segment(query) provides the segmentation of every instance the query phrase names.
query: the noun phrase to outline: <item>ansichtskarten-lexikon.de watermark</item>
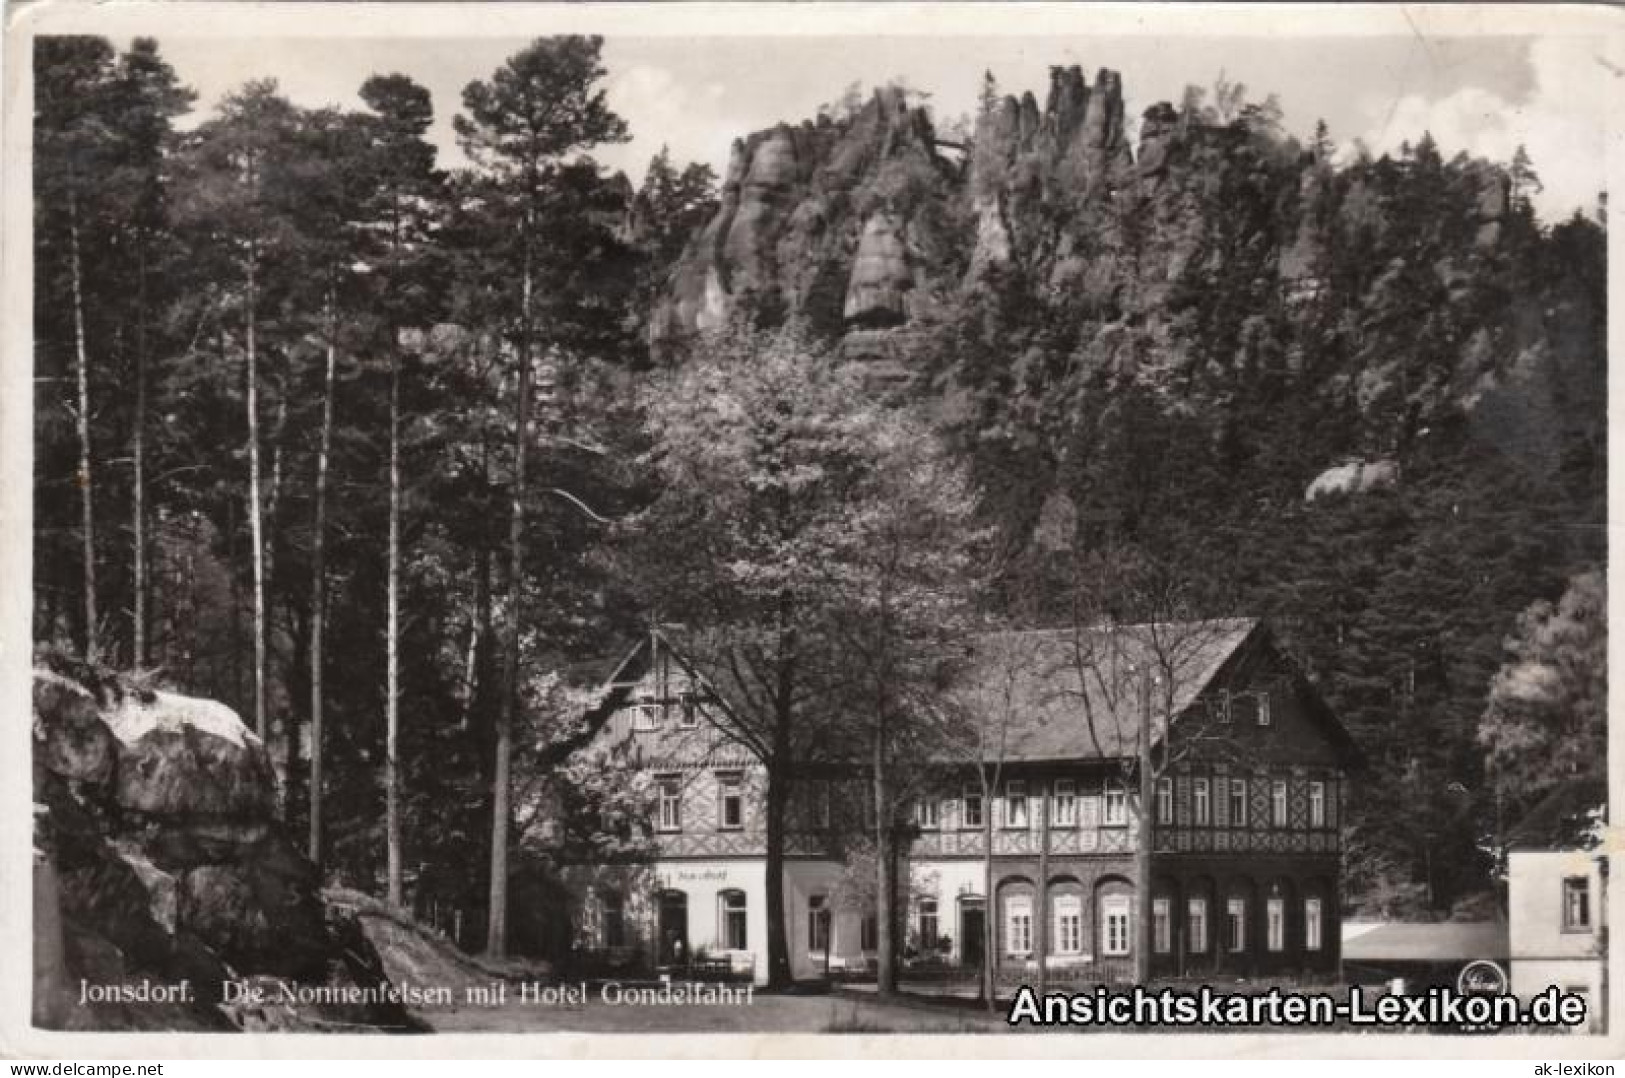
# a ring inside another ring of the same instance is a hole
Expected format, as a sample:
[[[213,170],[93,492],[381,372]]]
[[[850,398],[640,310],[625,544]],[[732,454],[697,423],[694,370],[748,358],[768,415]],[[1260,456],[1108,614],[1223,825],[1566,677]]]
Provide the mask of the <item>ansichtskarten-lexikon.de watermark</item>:
[[[1115,992],[1101,985],[1088,992],[1053,992],[1042,996],[1025,984],[1017,992],[1006,1018],[1010,1025],[1059,1026],[1185,1026],[1197,1028],[1352,1026],[1367,1027],[1453,1026],[1487,1030],[1517,1027],[1579,1027],[1586,1021],[1586,999],[1551,987],[1524,1003],[1512,995],[1466,994],[1438,987],[1412,995],[1372,994],[1354,985],[1343,998],[1326,993],[1299,993],[1273,988],[1257,993],[1225,993],[1209,987],[1147,989],[1139,986]]]

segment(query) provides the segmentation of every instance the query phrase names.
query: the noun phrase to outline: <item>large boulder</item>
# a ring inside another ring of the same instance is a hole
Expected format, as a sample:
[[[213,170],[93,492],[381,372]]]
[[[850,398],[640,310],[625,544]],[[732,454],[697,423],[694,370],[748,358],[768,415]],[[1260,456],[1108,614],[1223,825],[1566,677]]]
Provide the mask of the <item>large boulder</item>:
[[[147,689],[120,678],[63,663],[64,669],[37,669],[33,694],[36,930],[35,1021],[43,1027],[77,1029],[235,1029],[257,1024],[229,1006],[225,984],[259,976],[292,985],[387,987],[382,963],[350,915],[324,909],[316,870],[280,832],[273,772],[265,748],[230,708],[216,702]],[[387,997],[355,1003],[303,1005],[260,1028],[411,1028],[415,1021]],[[137,993],[143,984],[173,985],[190,984],[190,999],[124,999],[117,990],[86,1002],[78,986],[86,984]]]
[[[1305,502],[1312,502],[1321,497],[1342,494],[1356,494],[1398,486],[1401,471],[1396,460],[1378,460],[1373,462],[1351,461],[1326,469],[1311,482],[1305,493]]]
[[[264,820],[270,818],[275,801],[275,784],[269,758],[262,743],[227,706],[216,702],[161,692],[142,698],[127,694],[104,713],[103,720],[119,743],[115,795],[120,806],[129,811],[190,821],[218,817]]]

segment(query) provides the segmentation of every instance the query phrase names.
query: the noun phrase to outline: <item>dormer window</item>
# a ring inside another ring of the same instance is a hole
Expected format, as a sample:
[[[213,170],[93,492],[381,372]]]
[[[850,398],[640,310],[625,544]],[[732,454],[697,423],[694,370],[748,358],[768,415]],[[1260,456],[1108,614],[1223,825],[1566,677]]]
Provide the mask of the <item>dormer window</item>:
[[[1257,706],[1257,724],[1261,727],[1271,726],[1270,696],[1268,692],[1257,692],[1256,696]]]
[[[660,726],[662,707],[656,698],[648,694],[643,694],[635,698],[631,705],[632,717],[632,730],[639,732],[646,732],[658,730]]]

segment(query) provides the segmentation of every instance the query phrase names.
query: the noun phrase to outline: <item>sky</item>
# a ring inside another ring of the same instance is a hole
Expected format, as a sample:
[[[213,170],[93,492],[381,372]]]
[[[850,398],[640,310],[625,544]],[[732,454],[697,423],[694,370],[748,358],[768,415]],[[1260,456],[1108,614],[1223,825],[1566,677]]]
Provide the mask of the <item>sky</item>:
[[[1090,74],[1104,66],[1121,72],[1131,134],[1146,106],[1179,98],[1186,84],[1210,86],[1219,75],[1247,85],[1251,99],[1278,94],[1288,130],[1303,137],[1323,118],[1336,141],[1350,147],[1356,138],[1379,154],[1430,131],[1447,157],[1459,151],[1504,162],[1523,143],[1545,185],[1535,204],[1547,221],[1593,209],[1604,184],[1606,116],[1623,74],[1585,36],[1450,37],[1413,35],[1335,37],[1086,35],[1004,36],[611,36],[603,48],[609,104],[628,121],[632,141],[594,151],[598,160],[639,180],[650,157],[665,144],[678,161],[705,161],[723,173],[733,139],[782,121],[809,119],[856,81],[867,88],[897,80],[924,94],[940,122],[972,113],[983,70],[991,71],[1003,92],[1046,94],[1050,65],[1081,64]],[[437,117],[431,133],[445,166],[464,164],[450,126],[468,82],[487,77],[527,39],[496,37],[201,38],[163,34],[160,49],[199,96],[196,123],[226,94],[250,78],[271,77],[299,105],[359,106],[356,90],[371,73],[402,72],[424,84],[433,94]]]

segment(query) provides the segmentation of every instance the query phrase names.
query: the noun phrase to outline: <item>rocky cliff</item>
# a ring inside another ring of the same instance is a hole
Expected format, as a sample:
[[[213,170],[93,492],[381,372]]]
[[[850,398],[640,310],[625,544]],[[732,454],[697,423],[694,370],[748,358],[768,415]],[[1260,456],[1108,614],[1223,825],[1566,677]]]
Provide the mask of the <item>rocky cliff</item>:
[[[287,1006],[236,999],[227,985],[255,986],[275,1000],[284,985],[389,991],[383,964],[354,916],[324,907],[314,868],[282,833],[273,814],[275,789],[266,749],[229,708],[211,701],[142,689],[125,680],[92,672],[36,669],[33,694],[34,794],[36,805],[34,1016],[46,1028],[188,1030],[280,1029],[403,1030],[417,1027],[405,1010],[386,999]]]
[[[1131,207],[1141,190],[1154,191],[1169,162],[1177,119],[1166,104],[1148,111],[1138,166],[1129,146],[1120,77],[1101,69],[1091,87],[1080,67],[1054,68],[1043,108],[1031,93],[1001,98],[979,117],[971,148],[939,140],[927,113],[897,88],[881,90],[849,118],[779,126],[736,141],[716,215],[687,245],[651,318],[651,338],[657,350],[722,323],[745,307],[805,316],[821,331],[847,335],[860,351],[871,350],[889,334],[907,340],[906,330],[938,323],[964,293],[984,285],[990,272],[1019,270],[1042,275],[1052,287],[1094,289],[1109,298],[1117,249],[1124,243],[1110,207]]]
[[[1298,499],[1321,472],[1349,461],[1401,461],[1448,425],[1511,445],[1541,470],[1559,459],[1545,421],[1571,407],[1569,387],[1594,377],[1595,355],[1573,344],[1597,334],[1596,303],[1537,255],[1538,226],[1514,199],[1506,167],[1463,157],[1446,162],[1425,136],[1397,156],[1337,163],[1329,137],[1304,143],[1282,131],[1274,102],[1248,104],[1235,87],[1144,109],[1134,135],[1117,72],[1052,67],[1047,93],[985,97],[969,141],[940,139],[927,112],[897,88],[879,91],[847,116],[771,128],[737,141],[716,214],[689,239],[651,313],[650,341],[656,357],[678,357],[685,342],[743,313],[767,322],[795,315],[869,367],[873,380],[932,407],[990,473],[1008,468],[1024,479],[999,517],[1025,529],[1054,495],[1087,500],[1080,473],[1124,423],[1134,393],[1196,438],[1265,467],[1280,497]],[[1261,414],[1313,416],[1314,437],[1260,446]],[[1574,424],[1594,436],[1598,421],[1588,412]]]

